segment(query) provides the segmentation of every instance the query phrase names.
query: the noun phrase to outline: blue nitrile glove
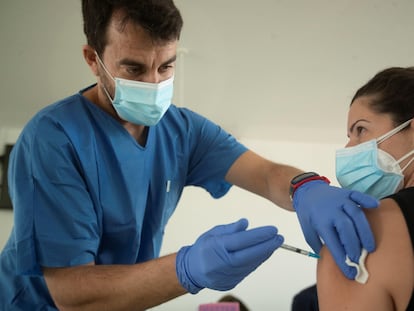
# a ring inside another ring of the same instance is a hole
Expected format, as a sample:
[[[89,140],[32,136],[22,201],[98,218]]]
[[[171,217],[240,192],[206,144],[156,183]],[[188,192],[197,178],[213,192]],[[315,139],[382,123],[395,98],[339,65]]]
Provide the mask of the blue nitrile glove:
[[[354,279],[357,270],[345,264],[345,259],[347,254],[352,261],[358,262],[363,247],[369,252],[375,251],[375,241],[369,224],[361,207],[368,208],[376,208],[379,204],[378,200],[368,195],[358,192],[332,186],[321,180],[313,180],[305,183],[295,190],[293,198],[293,205],[299,219],[306,241],[315,252],[318,254],[322,246],[322,239],[332,254],[335,261],[347,278]]]
[[[248,222],[245,218],[231,224],[217,226],[211,229],[200,236],[192,246],[186,246],[180,249],[177,255],[176,262],[176,270],[178,278],[182,286],[189,292],[194,294],[205,288],[224,291],[232,289],[249,274],[267,259],[271,256],[274,251],[283,243],[284,238],[277,234],[277,228],[273,226],[265,226],[247,230]]]

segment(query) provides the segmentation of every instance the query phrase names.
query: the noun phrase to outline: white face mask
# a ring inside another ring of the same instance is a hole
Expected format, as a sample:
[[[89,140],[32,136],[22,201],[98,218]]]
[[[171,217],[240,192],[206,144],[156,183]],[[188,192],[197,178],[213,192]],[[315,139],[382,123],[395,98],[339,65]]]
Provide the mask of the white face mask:
[[[412,119],[411,119],[380,137],[352,147],[339,149],[336,153],[336,176],[338,181],[342,187],[352,190],[356,190],[373,196],[379,199],[392,194],[396,192],[402,188],[404,179],[403,172],[414,160],[414,156],[402,169],[400,163],[414,154],[414,150],[409,152],[398,160],[394,159],[390,154],[378,148],[379,144],[409,125]]]
[[[149,83],[112,77],[96,52],[97,59],[108,75],[115,83],[115,95],[112,99],[104,85],[104,89],[105,93],[112,103],[118,115],[122,119],[135,124],[150,126],[156,125],[161,119],[170,106],[173,95],[173,86],[174,76],[166,80],[159,83]]]

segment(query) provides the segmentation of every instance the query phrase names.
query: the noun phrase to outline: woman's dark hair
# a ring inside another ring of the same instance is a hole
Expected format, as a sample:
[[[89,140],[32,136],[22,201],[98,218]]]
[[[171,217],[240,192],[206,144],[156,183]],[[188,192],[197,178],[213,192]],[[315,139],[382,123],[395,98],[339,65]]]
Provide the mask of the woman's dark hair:
[[[372,78],[356,92],[351,102],[351,105],[358,97],[365,96],[372,96],[372,100],[370,104],[372,109],[378,113],[382,113],[389,114],[392,118],[395,125],[398,125],[414,117],[414,67],[393,67],[382,70]]]
[[[114,11],[121,11],[124,15],[120,26],[123,27],[126,23],[130,21],[146,30],[147,32],[155,42],[170,41],[179,39],[183,23],[182,16],[172,0],[82,0],[83,28],[87,39],[87,43],[96,50],[98,54],[102,54],[107,43],[106,39],[107,29]]]

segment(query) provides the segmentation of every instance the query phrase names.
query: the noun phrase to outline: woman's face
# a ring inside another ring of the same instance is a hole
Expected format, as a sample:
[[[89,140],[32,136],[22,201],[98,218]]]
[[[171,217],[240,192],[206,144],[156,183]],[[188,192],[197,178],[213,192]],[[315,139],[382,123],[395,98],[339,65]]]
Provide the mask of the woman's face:
[[[390,114],[380,114],[374,111],[370,107],[373,97],[371,96],[362,96],[354,100],[354,101],[350,107],[348,115],[347,132],[349,140],[345,147],[351,147],[370,140],[378,138],[396,127],[392,119]],[[412,128],[408,130],[403,130],[380,143],[378,147],[390,154],[397,160],[414,148]]]

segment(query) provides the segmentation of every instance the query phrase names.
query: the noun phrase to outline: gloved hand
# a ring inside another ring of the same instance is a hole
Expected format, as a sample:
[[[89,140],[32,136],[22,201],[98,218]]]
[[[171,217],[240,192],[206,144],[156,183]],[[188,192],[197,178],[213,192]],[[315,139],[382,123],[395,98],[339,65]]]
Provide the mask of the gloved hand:
[[[293,205],[299,219],[306,241],[315,252],[319,253],[323,241],[331,252],[335,261],[347,278],[354,279],[357,270],[345,264],[346,254],[353,262],[358,262],[363,247],[369,252],[375,251],[375,241],[369,224],[361,208],[376,208],[379,204],[378,200],[368,195],[358,192],[332,186],[320,180],[306,182],[294,191],[293,201]]]
[[[178,278],[183,287],[189,292],[194,294],[205,288],[224,291],[232,289],[249,274],[267,259],[271,256],[274,251],[283,243],[284,239],[282,236],[277,234],[277,228],[270,226],[259,227],[247,231],[248,222],[245,218],[234,223],[217,226],[202,234],[192,246],[187,246],[180,249],[176,258],[176,270]]]

